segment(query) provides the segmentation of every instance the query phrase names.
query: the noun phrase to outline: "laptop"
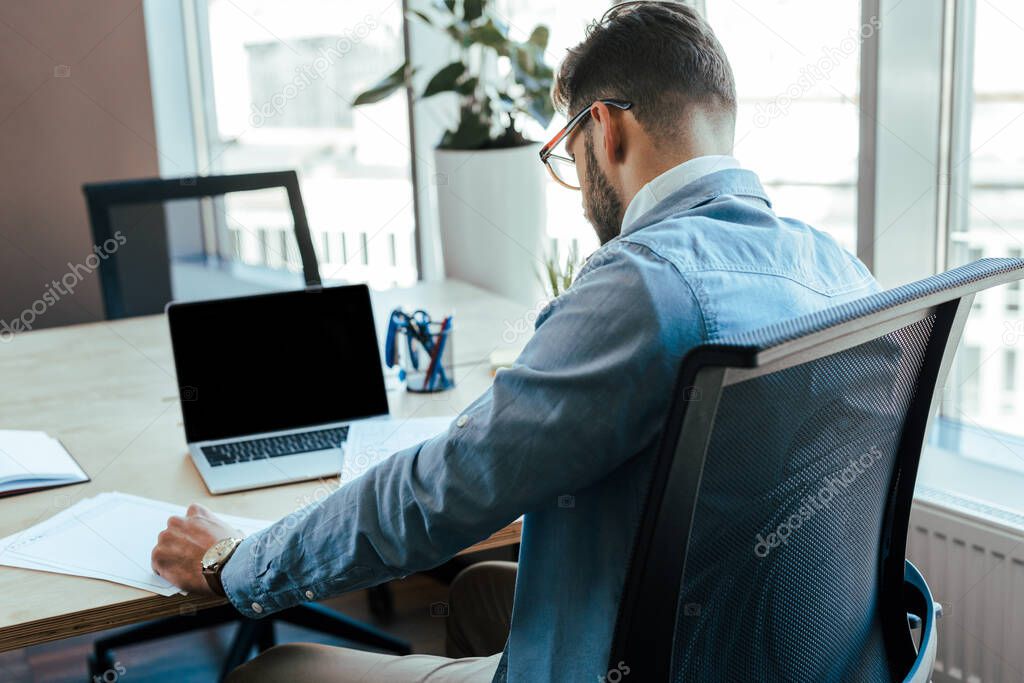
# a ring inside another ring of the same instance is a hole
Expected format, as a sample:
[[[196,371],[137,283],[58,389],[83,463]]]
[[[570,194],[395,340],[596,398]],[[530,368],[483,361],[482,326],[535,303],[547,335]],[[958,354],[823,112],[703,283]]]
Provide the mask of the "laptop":
[[[342,468],[343,448],[351,422],[389,414],[384,379],[368,289],[364,284],[267,294],[237,298],[168,304],[167,311],[186,437],[192,459],[210,492],[216,494],[337,475]]]

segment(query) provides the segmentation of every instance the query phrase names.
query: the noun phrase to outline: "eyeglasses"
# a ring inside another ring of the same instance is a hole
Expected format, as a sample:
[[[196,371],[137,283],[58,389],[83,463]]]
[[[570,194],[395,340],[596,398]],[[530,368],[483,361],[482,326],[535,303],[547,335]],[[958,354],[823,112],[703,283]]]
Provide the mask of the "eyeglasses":
[[[577,190],[581,187],[574,159],[568,150],[568,143],[574,130],[588,119],[593,103],[573,116],[555,137],[540,149],[540,157],[552,178],[559,184],[568,189]],[[624,111],[629,109],[634,105],[630,102],[614,99],[601,99],[597,101]]]

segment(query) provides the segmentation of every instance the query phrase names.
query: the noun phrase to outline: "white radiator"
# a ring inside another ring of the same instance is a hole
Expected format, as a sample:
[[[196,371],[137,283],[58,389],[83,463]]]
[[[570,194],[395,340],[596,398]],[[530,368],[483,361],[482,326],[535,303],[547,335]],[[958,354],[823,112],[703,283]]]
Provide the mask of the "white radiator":
[[[1024,679],[1024,531],[1024,516],[973,500],[956,497],[924,487],[919,487],[911,517],[907,556],[922,571],[937,601],[943,605],[944,616],[938,623],[939,638],[938,655],[933,678],[934,683],[961,681],[969,683],[1021,683]]]

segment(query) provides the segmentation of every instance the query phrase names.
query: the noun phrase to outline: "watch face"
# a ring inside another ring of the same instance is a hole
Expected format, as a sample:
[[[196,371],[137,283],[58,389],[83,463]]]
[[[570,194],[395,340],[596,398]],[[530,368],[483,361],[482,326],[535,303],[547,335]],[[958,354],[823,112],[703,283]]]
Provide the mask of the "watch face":
[[[226,555],[227,555],[237,542],[236,539],[228,538],[219,541],[209,548],[204,555],[202,559],[202,565],[204,569],[210,569],[221,563]]]

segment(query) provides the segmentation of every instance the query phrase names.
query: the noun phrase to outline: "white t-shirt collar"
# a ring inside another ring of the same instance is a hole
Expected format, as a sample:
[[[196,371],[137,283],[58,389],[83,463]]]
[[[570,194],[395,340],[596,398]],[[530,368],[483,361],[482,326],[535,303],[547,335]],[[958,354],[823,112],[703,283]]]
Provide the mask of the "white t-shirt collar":
[[[623,232],[634,222],[673,192],[708,174],[722,170],[740,168],[740,164],[734,157],[727,155],[708,155],[693,158],[662,173],[644,185],[630,202],[625,212],[621,228]]]

